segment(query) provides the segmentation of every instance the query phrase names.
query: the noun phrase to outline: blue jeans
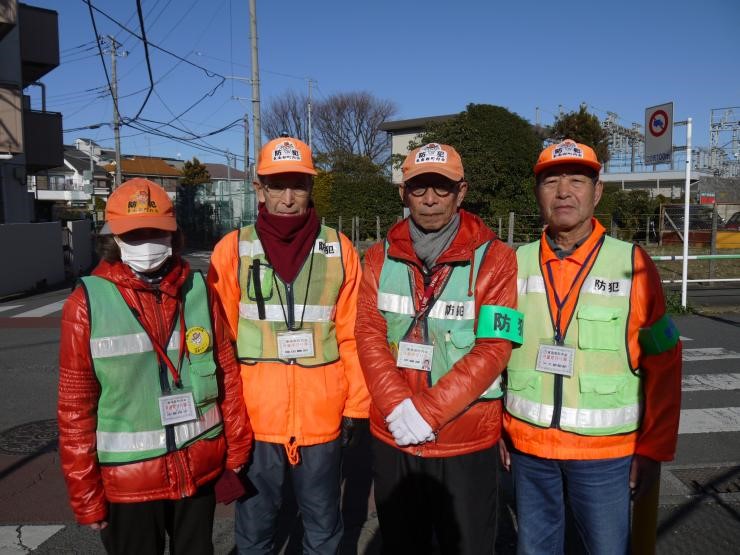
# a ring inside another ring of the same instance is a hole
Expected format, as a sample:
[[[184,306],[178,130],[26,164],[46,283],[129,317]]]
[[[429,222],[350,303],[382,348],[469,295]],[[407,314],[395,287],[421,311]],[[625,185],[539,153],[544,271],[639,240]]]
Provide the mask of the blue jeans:
[[[341,453],[340,439],[326,443],[300,448],[300,463],[294,467],[288,463],[284,445],[255,441],[248,467],[247,476],[258,492],[255,496],[237,502],[235,516],[235,537],[239,555],[273,553],[277,519],[282,500],[282,489],[286,471],[290,472],[297,504],[301,514],[304,528],[303,554],[335,554],[338,550],[343,530],[340,508]]]
[[[518,530],[518,555],[562,554],[564,550],[565,524],[565,501],[566,495],[576,522],[576,526],[588,552],[595,555],[623,555],[629,552],[630,530],[630,501],[629,474],[632,457],[592,460],[555,460],[536,457],[512,450],[511,461],[516,495]]]

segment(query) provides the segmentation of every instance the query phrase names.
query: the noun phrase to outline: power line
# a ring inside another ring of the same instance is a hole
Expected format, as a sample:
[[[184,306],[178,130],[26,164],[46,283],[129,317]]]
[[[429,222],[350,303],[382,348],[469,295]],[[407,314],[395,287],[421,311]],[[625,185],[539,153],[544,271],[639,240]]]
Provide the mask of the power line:
[[[141,0],[136,0],[137,9],[144,48],[146,62],[147,64],[147,70],[150,83],[149,90],[139,110],[133,119],[135,120],[140,116],[148,101],[154,88],[154,83],[151,68],[150,60],[143,15],[141,7]]]

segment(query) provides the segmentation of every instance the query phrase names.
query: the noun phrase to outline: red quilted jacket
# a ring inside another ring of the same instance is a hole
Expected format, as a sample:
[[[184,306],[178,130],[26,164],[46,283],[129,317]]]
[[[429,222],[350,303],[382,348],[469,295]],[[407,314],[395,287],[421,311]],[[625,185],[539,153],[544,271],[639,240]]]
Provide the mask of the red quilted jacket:
[[[505,368],[511,353],[511,344],[508,340],[492,339],[478,339],[470,352],[457,362],[434,386],[429,386],[426,372],[399,369],[387,341],[387,323],[377,308],[377,292],[384,259],[384,244],[377,244],[367,250],[359,296],[355,332],[360,360],[371,397],[370,419],[371,431],[375,437],[398,448],[384,420],[399,403],[408,397],[437,435],[434,441],[402,448],[406,452],[425,457],[446,457],[475,452],[492,446],[499,440],[501,430],[502,409],[500,400],[477,402],[479,397]],[[449,247],[437,260],[438,264],[470,263],[476,249],[487,241],[491,242],[480,268],[471,269],[471,281],[474,270],[478,271],[477,280],[468,285],[475,293],[476,315],[483,304],[517,307],[517,266],[514,252],[496,238],[495,234],[475,215],[461,209],[460,229]],[[424,290],[421,263],[415,253],[409,232],[408,219],[388,230],[388,256],[407,264],[414,282],[415,304],[418,309]]]
[[[106,520],[108,502],[136,502],[166,499],[177,499],[193,495],[198,487],[216,479],[225,467],[233,469],[245,463],[251,446],[252,434],[243,399],[238,367],[231,344],[224,333],[224,323],[217,306],[211,303],[213,323],[215,360],[219,366],[220,402],[224,425],[224,434],[217,438],[200,440],[185,448],[151,460],[119,465],[99,465],[96,454],[96,418],[100,387],[93,370],[89,342],[90,336],[88,307],[83,288],[79,286],[69,297],[63,308],[61,327],[58,415],[60,457],[72,507],[79,523],[88,524]],[[181,288],[190,270],[187,262],[177,257],[171,270],[165,277],[157,290],[144,283],[123,263],[101,262],[92,274],[117,283],[128,304],[137,309],[149,334],[162,345],[167,343],[170,325],[175,315]]]

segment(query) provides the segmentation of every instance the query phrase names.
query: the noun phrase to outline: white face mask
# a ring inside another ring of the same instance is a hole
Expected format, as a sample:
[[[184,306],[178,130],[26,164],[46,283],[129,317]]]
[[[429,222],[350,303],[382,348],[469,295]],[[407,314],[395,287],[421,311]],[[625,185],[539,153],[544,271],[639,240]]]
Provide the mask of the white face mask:
[[[114,236],[115,241],[119,247],[121,252],[121,260],[135,271],[146,273],[159,269],[172,254],[171,241],[171,234],[158,238],[127,242],[122,239],[118,236]]]

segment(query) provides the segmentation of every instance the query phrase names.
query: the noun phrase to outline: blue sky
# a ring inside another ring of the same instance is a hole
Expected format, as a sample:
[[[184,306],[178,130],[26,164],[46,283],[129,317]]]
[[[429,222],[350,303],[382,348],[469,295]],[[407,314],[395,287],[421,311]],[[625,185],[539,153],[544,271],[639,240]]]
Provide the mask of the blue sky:
[[[740,105],[740,3],[736,0],[608,2],[572,0],[549,2],[533,1],[441,1],[257,0],[262,104],[288,90],[307,91],[307,78],[313,79],[316,99],[338,92],[366,90],[399,106],[395,120],[459,112],[470,102],[501,105],[533,122],[537,106],[543,124],[551,123],[561,105],[569,112],[585,102],[600,119],[615,111],[625,127],[644,120],[644,108],[673,100],[676,120],[694,117],[694,144],[708,146],[710,109]],[[205,98],[173,124],[197,134],[210,133],[251,112],[250,101],[250,85],[228,78],[219,88],[220,75],[250,76],[248,0],[143,0],[147,39],[208,70],[211,75],[153,48],[149,50],[155,88],[140,117],[167,122],[203,97]],[[59,12],[61,65],[45,77],[49,109],[63,112],[65,130],[112,121],[112,105],[109,95],[89,90],[106,86],[105,74],[94,44],[94,34],[87,4],[81,0],[25,0]],[[114,35],[130,54],[118,60],[119,95],[145,91],[121,99],[120,110],[124,117],[134,117],[144,100],[148,79],[142,43],[96,12],[95,19],[100,35]],[[121,134],[123,152],[224,162],[226,157],[124,127]],[[135,0],[93,0],[93,5],[138,32]],[[203,140],[217,149],[243,154],[243,128],[239,125]],[[111,126],[65,133],[66,143],[88,135],[107,147],[113,144]],[[685,144],[683,127],[674,133],[674,144]],[[30,88],[35,108],[40,105],[38,90]]]

